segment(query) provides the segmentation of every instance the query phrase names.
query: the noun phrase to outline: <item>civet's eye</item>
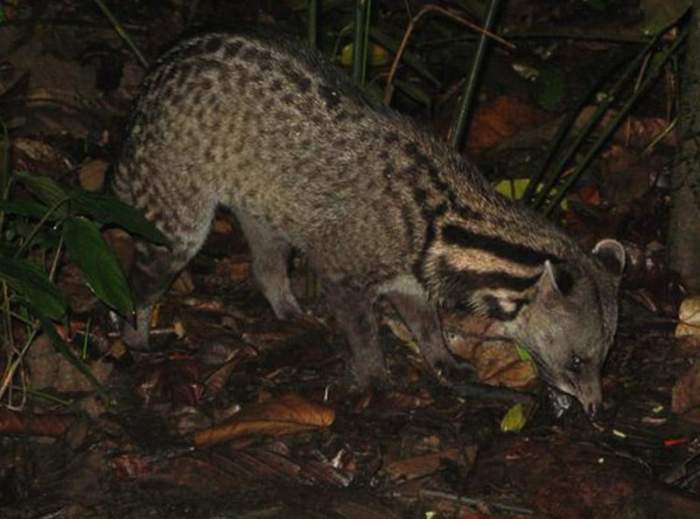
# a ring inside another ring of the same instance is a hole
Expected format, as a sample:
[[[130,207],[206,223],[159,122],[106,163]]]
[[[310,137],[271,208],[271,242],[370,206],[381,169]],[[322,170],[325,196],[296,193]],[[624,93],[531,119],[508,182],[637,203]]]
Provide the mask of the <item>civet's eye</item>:
[[[578,355],[574,355],[571,360],[567,368],[569,371],[578,374],[581,370],[584,363],[583,359],[581,359]]]

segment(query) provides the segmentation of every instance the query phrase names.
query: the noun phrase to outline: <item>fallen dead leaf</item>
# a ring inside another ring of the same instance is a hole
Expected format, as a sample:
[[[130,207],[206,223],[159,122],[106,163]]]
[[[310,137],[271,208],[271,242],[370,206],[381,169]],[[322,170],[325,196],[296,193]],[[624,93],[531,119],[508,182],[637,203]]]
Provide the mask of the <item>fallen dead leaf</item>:
[[[675,335],[677,337],[689,336],[700,337],[700,297],[688,297],[681,303],[678,316],[679,318],[679,323],[676,328]]]
[[[441,468],[445,460],[459,463],[463,461],[460,451],[455,448],[450,448],[442,451],[391,462],[386,465],[384,470],[391,480],[396,481],[406,481],[427,476],[435,472]]]
[[[491,329],[493,322],[486,319],[469,316],[447,315],[443,320],[443,324],[448,346],[453,353],[469,362],[476,370],[480,381],[491,385],[504,386],[516,389],[523,389],[531,387],[537,379],[537,372],[531,362],[520,359],[513,342],[494,338]]]
[[[237,414],[228,422],[209,429],[197,432],[194,436],[194,445],[201,446],[216,444],[246,435],[261,434],[277,436],[328,427],[335,421],[335,411],[328,407],[306,400],[295,394],[287,394],[276,399],[267,401],[247,407]]]
[[[183,270],[178,276],[172,284],[171,288],[174,292],[180,296],[185,296],[194,292],[195,286],[194,282],[190,273],[188,270]]]
[[[204,385],[202,381],[204,377],[202,365],[195,359],[186,355],[173,355],[169,358],[156,364],[148,366],[140,375],[137,391],[147,405],[156,402],[165,402],[196,406],[201,400],[204,394]]]
[[[669,147],[676,147],[678,140],[676,131],[667,131],[670,123],[668,120],[662,118],[644,117],[627,117],[612,137],[613,142],[639,149],[647,146],[661,135],[664,135],[660,142]],[[579,129],[588,123],[589,119],[598,108],[594,105],[583,108],[573,127]],[[597,127],[602,128],[608,126],[614,118],[618,115],[617,111],[609,110],[602,118]]]
[[[249,255],[232,255],[221,260],[216,263],[216,269],[215,274],[223,279],[227,279],[234,283],[238,283],[243,282],[250,278],[251,272],[251,259]]]
[[[618,144],[610,147],[603,155],[601,165],[601,174],[604,184],[604,189],[608,199],[614,205],[628,204],[640,198],[649,188],[651,180],[655,177],[656,168],[653,160]]]
[[[52,414],[38,415],[27,412],[15,412],[4,408],[0,408],[0,433],[5,434],[16,434],[29,435],[50,436],[54,437],[63,435],[66,431],[77,419],[71,415],[58,415]]]
[[[48,171],[53,171],[59,173],[58,168],[68,169],[67,165],[68,159],[59,150],[42,140],[21,137],[12,140],[12,152],[14,163],[13,169],[20,170],[26,170],[31,172]]]
[[[516,97],[508,96],[501,96],[487,102],[476,110],[468,134],[467,148],[470,153],[477,154],[496,146],[505,140],[527,129],[536,127],[542,124],[549,118],[547,114],[535,108],[531,105]]]
[[[214,221],[212,225],[212,232],[220,234],[227,234],[233,232],[233,226],[229,218],[225,218],[217,216]]]
[[[106,173],[110,164],[103,160],[96,159],[88,161],[81,165],[78,175],[80,185],[84,190],[92,192],[100,192],[103,188],[105,183]]]
[[[700,365],[696,364],[679,377],[674,386],[672,392],[672,411],[677,414],[683,414],[685,419],[690,419],[695,422],[700,421],[700,409],[697,408],[700,406]]]

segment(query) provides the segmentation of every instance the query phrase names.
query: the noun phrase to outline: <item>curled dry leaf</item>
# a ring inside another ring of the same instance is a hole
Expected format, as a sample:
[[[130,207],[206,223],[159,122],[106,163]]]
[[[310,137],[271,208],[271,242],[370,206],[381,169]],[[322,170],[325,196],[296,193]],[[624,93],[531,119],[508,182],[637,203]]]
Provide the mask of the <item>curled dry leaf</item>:
[[[197,432],[194,436],[195,445],[202,446],[220,443],[246,435],[261,434],[277,436],[328,427],[335,421],[335,411],[331,408],[306,400],[297,394],[287,394],[275,400],[270,400],[244,408],[229,421],[212,428]]]
[[[443,330],[447,345],[453,354],[465,360],[475,368],[480,381],[487,384],[518,389],[530,388],[538,376],[532,363],[520,359],[512,341],[496,338],[490,330],[493,324],[493,320],[469,315],[446,314],[443,318]],[[385,315],[384,321],[395,335],[404,342],[418,355],[418,350],[411,333],[400,319]]]
[[[686,298],[681,304],[679,310],[679,323],[676,328],[675,333],[676,337],[689,336],[700,337],[700,296]]]
[[[480,381],[487,384],[510,387],[516,389],[523,389],[531,386],[537,380],[537,373],[532,363],[520,359],[512,341],[494,338],[491,328],[494,323],[487,319],[469,316],[446,315],[443,323],[448,346],[453,353],[469,362],[476,370]]]

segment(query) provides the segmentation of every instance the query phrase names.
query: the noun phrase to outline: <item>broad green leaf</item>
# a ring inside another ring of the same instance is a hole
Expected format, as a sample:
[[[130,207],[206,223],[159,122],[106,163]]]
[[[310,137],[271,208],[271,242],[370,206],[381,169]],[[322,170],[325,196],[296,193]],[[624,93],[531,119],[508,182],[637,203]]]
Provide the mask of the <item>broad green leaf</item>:
[[[693,3],[691,0],[641,0],[641,7],[644,14],[644,19],[641,25],[643,33],[647,35],[654,35],[658,32],[665,29],[676,22],[686,13]]]
[[[49,207],[41,203],[27,200],[27,201],[18,202],[6,201],[0,201],[0,210],[10,214],[40,219],[40,218],[44,217],[49,210]]]
[[[587,0],[586,3],[588,6],[597,11],[603,12],[608,8],[608,4],[609,4],[608,0]]]
[[[539,105],[546,110],[551,111],[557,109],[561,103],[565,92],[565,80],[560,70],[553,68],[548,68],[542,70],[537,78],[535,83],[537,90],[537,100]]]
[[[65,314],[67,306],[62,295],[45,273],[35,266],[22,259],[0,256],[0,279],[4,280],[13,289],[30,304],[39,311],[51,319],[59,319]]]
[[[409,82],[401,80],[395,79],[394,83],[398,89],[399,89],[411,98],[418,102],[422,103],[428,110],[432,109],[432,98],[421,89],[415,85]]]
[[[501,430],[504,432],[518,432],[523,428],[527,421],[527,419],[523,404],[517,403],[509,409],[501,421]]]
[[[112,250],[101,236],[98,226],[94,222],[82,217],[70,217],[64,222],[63,233],[65,244],[71,258],[78,266],[85,276],[87,284],[100,300],[123,315],[130,315],[133,311],[133,304],[127,281]]]
[[[24,184],[27,189],[37,198],[47,206],[51,208],[55,207],[61,202],[69,199],[70,195],[52,179],[48,177],[29,174],[20,172],[15,175],[16,180]],[[66,204],[56,207],[56,217],[65,217],[68,213]]]
[[[103,224],[112,224],[117,225],[132,233],[140,236],[153,243],[167,245],[168,241],[164,235],[136,209],[111,196],[102,195],[79,191],[71,202],[71,208],[76,214],[88,216]]]

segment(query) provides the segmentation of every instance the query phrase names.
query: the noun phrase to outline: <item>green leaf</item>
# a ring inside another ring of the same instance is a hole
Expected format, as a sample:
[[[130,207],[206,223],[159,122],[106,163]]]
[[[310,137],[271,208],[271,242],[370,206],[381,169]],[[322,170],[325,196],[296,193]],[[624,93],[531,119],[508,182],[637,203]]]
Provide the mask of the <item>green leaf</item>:
[[[532,357],[526,348],[518,344],[516,344],[516,351],[518,355],[519,360],[524,361],[532,361]]]
[[[514,200],[521,200],[530,182],[530,178],[517,178],[515,179],[507,179],[499,181],[495,185],[495,190],[507,198]],[[564,210],[569,210],[569,201],[565,199],[560,203],[560,207]],[[542,184],[538,184],[536,191],[538,194],[542,189]],[[552,194],[556,194],[559,191],[555,188],[551,190]]]
[[[17,202],[7,201],[0,201],[0,210],[1,210],[9,214],[40,219],[49,211],[49,207],[39,202],[28,201]]]
[[[63,235],[66,246],[71,258],[78,266],[86,277],[87,284],[100,300],[117,310],[121,315],[128,316],[133,312],[133,304],[127,281],[119,265],[116,257],[101,235],[98,227],[94,222],[82,217],[70,217],[64,222]]]
[[[45,273],[35,266],[22,259],[0,256],[0,279],[4,280],[13,289],[30,304],[51,319],[59,319],[65,314],[67,306],[62,295]]]
[[[641,25],[643,33],[647,35],[653,35],[675,23],[683,16],[693,4],[691,0],[641,0],[641,7],[644,14],[644,19]]]
[[[150,222],[139,211],[111,196],[102,195],[86,192],[77,192],[71,203],[71,209],[77,214],[91,217],[101,223],[118,225],[131,233],[138,235],[153,243],[167,245],[169,240]]]
[[[507,412],[501,421],[501,430],[504,432],[518,432],[525,426],[527,419],[523,404],[519,403],[511,407]]]
[[[71,195],[67,192],[52,179],[48,177],[32,175],[27,173],[20,172],[15,175],[16,180],[22,183],[33,195],[50,208],[56,207],[55,212],[57,218],[62,218],[68,215],[68,210],[66,205],[57,206],[60,202],[68,200]]]
[[[414,100],[424,105],[428,110],[432,110],[432,100],[430,96],[421,89],[409,82],[401,80],[395,79],[394,82],[397,88],[404,92],[407,95]]]
[[[550,111],[555,110],[560,106],[565,92],[565,80],[560,70],[553,68],[548,68],[541,71],[536,81],[537,95],[537,100],[539,105],[546,110]]]
[[[608,0],[586,0],[586,2],[584,2],[594,10],[601,12],[603,12],[607,9],[608,5]]]

